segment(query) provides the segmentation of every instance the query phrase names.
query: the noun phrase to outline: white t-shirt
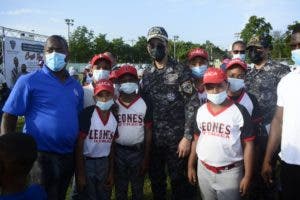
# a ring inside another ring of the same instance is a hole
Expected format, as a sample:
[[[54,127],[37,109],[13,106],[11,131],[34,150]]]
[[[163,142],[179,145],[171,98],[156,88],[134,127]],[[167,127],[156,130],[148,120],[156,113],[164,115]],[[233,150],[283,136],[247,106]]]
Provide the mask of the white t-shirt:
[[[91,82],[89,85],[85,86],[83,86],[84,96],[83,103],[83,107],[85,108],[90,106],[95,105],[94,94],[94,88]]]
[[[117,122],[115,118],[111,112],[109,114],[108,120],[106,121],[102,120],[96,108],[94,111],[92,115],[90,123],[91,123],[90,127],[89,132],[86,136],[84,142],[84,147],[83,154],[86,156],[95,158],[108,156],[110,152],[112,142],[114,138],[115,132],[117,128]]]
[[[144,124],[146,113],[147,107],[144,101],[141,97],[137,97],[130,105],[126,106],[120,99],[116,100],[116,102],[119,106],[118,119],[118,136],[116,139],[116,143],[123,145],[131,146],[140,143],[144,141]]]
[[[237,101],[236,102],[242,105],[246,108],[250,115],[251,117],[252,115],[253,110],[254,106],[253,103],[248,94],[244,91],[243,91],[241,95]]]
[[[212,166],[218,167],[225,166],[229,165],[235,162],[243,160],[243,150],[241,140],[248,141],[254,140],[255,136],[253,135],[252,126],[249,114],[243,106],[239,105],[238,106],[232,102],[229,106],[226,107],[218,113],[213,113],[210,107],[211,105],[209,102],[201,106],[198,110],[196,118],[197,125],[200,132],[200,135],[197,143],[196,150],[199,160],[200,160]]]
[[[300,82],[300,69],[296,69],[295,71],[291,72],[282,78],[278,85],[277,90],[278,99],[277,100],[277,106],[283,107],[283,119],[282,130],[281,145],[281,149],[280,156],[283,161],[289,164],[300,165],[300,147],[299,143],[300,133],[300,120],[299,116],[300,112],[300,94],[299,90]]]

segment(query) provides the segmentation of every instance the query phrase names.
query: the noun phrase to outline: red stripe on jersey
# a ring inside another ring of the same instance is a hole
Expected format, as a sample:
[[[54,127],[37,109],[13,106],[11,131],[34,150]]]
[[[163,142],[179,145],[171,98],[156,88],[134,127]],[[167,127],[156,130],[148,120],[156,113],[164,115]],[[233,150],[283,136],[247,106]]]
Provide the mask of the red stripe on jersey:
[[[240,103],[240,101],[241,101],[245,94],[245,90],[243,89],[241,94],[237,100],[237,101],[235,102]]]
[[[145,122],[144,125],[145,127],[150,129],[151,127],[152,129],[153,122]]]
[[[249,142],[254,140],[255,138],[255,136],[251,136],[251,137],[244,138],[243,141],[245,142]]]
[[[81,139],[85,139],[86,138],[88,134],[82,131],[80,131],[78,137]]]
[[[134,104],[135,102],[139,100],[139,98],[142,98],[138,95],[128,106],[123,103],[123,102],[120,98],[118,99],[121,105],[128,109],[128,108]]]
[[[211,103],[209,101],[207,104],[207,108],[210,113],[214,116],[216,116],[223,112],[228,108],[232,106],[234,103],[231,99],[228,98],[228,99],[230,102],[230,103],[217,112],[214,113],[214,112],[211,107]]]
[[[97,107],[96,106],[96,110],[98,114],[98,115],[104,126],[106,125],[110,117],[110,111],[108,111],[108,114],[106,119],[103,118],[101,113],[103,112]]]

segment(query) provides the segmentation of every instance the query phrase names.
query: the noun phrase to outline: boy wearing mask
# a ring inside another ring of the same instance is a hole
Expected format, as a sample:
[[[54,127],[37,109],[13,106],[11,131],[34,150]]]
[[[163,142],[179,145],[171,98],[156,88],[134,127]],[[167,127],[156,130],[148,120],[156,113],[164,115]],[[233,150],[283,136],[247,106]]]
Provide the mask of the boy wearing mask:
[[[119,105],[118,120],[118,136],[116,139],[115,170],[116,178],[116,198],[121,200],[128,199],[128,189],[129,181],[131,184],[131,189],[133,197],[135,200],[143,199],[144,176],[148,169],[151,140],[151,122],[148,109],[143,99],[138,95],[138,81],[137,70],[132,65],[123,65],[117,72],[118,82],[120,85],[119,92],[120,90],[120,98],[115,102]]]
[[[111,189],[113,182],[113,144],[117,127],[117,122],[111,108],[114,103],[113,97],[114,93],[114,89],[112,83],[107,80],[101,80],[95,85],[94,92],[96,104],[85,108],[80,115],[79,120],[79,125],[80,131],[76,148],[76,168],[75,173],[77,189],[79,193],[78,199],[110,199]],[[76,199],[76,196],[72,197]]]
[[[104,54],[98,54],[94,56],[90,62],[91,66],[91,70],[92,76],[93,81],[88,85],[83,87],[84,93],[84,108],[89,107],[87,106],[95,105],[95,101],[93,96],[94,96],[93,92],[94,90],[94,86],[96,82],[102,79],[109,79],[110,72],[111,70],[112,62],[109,56],[108,56]]]
[[[197,144],[192,150],[197,153],[198,161],[198,174],[198,182],[201,192],[202,199],[238,199],[247,193],[249,187],[252,174],[253,158],[253,152],[254,150],[253,141],[255,137],[252,130],[252,126],[249,114],[243,106],[236,104],[231,100],[227,98],[227,92],[228,86],[226,74],[221,69],[213,68],[209,68],[204,75],[203,81],[208,101],[198,109],[196,120],[200,135],[195,137]],[[196,161],[196,157],[194,157],[193,162],[189,162],[189,170],[194,168]],[[190,177],[189,181],[194,184],[197,182],[196,177]]]

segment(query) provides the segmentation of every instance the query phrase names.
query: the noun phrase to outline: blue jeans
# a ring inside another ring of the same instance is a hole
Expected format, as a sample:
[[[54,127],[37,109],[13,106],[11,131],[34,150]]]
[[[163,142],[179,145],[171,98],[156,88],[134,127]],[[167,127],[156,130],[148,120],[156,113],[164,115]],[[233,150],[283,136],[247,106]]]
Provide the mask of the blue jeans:
[[[86,180],[87,184],[83,191],[82,192],[78,192],[76,188],[76,184],[73,185],[72,200],[109,200],[111,196],[111,189],[108,189],[104,187],[108,174],[109,170],[109,158],[107,157],[101,157],[103,158],[91,159],[86,159],[85,162],[85,166]]]
[[[38,152],[38,157],[34,164],[32,169],[30,173],[30,178],[32,183],[36,183],[42,185],[45,189],[49,200],[65,200],[66,193],[72,177],[74,173],[74,157],[73,153],[67,154],[60,154],[44,152]]]

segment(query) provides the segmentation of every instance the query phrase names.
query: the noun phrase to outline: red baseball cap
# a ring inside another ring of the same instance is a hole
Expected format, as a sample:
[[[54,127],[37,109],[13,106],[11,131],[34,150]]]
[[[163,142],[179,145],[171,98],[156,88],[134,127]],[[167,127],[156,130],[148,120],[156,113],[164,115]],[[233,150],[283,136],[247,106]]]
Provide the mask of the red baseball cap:
[[[119,78],[123,75],[125,74],[129,74],[133,75],[138,78],[137,71],[135,67],[131,65],[125,65],[121,66],[119,70],[117,72],[117,78]]]
[[[107,61],[111,64],[109,65],[112,66],[112,61],[110,57],[104,54],[96,54],[98,55],[94,55],[94,56],[90,62],[91,65],[93,66],[97,60],[98,60],[102,59]]]
[[[212,83],[216,84],[221,83],[226,80],[227,80],[227,77],[225,73],[221,69],[213,67],[211,67],[207,69],[204,75],[203,79],[203,83],[205,84]]]
[[[191,50],[190,50],[188,54],[188,60],[192,60],[193,58],[198,57],[198,56],[203,58],[207,60],[208,60],[208,54],[204,49],[200,48],[195,48]]]
[[[113,95],[114,93],[114,89],[113,85],[111,81],[104,79],[100,79],[102,80],[99,80],[96,84],[94,88],[94,95],[96,95],[100,92],[103,91],[107,91],[112,93]]]
[[[111,71],[109,76],[109,80],[112,81],[115,79],[117,79],[117,70],[112,70],[114,71]]]
[[[237,65],[241,66],[244,70],[247,70],[247,64],[245,62],[238,58],[236,58],[231,60],[227,63],[226,68],[227,69],[228,69],[232,67],[233,65]]]

